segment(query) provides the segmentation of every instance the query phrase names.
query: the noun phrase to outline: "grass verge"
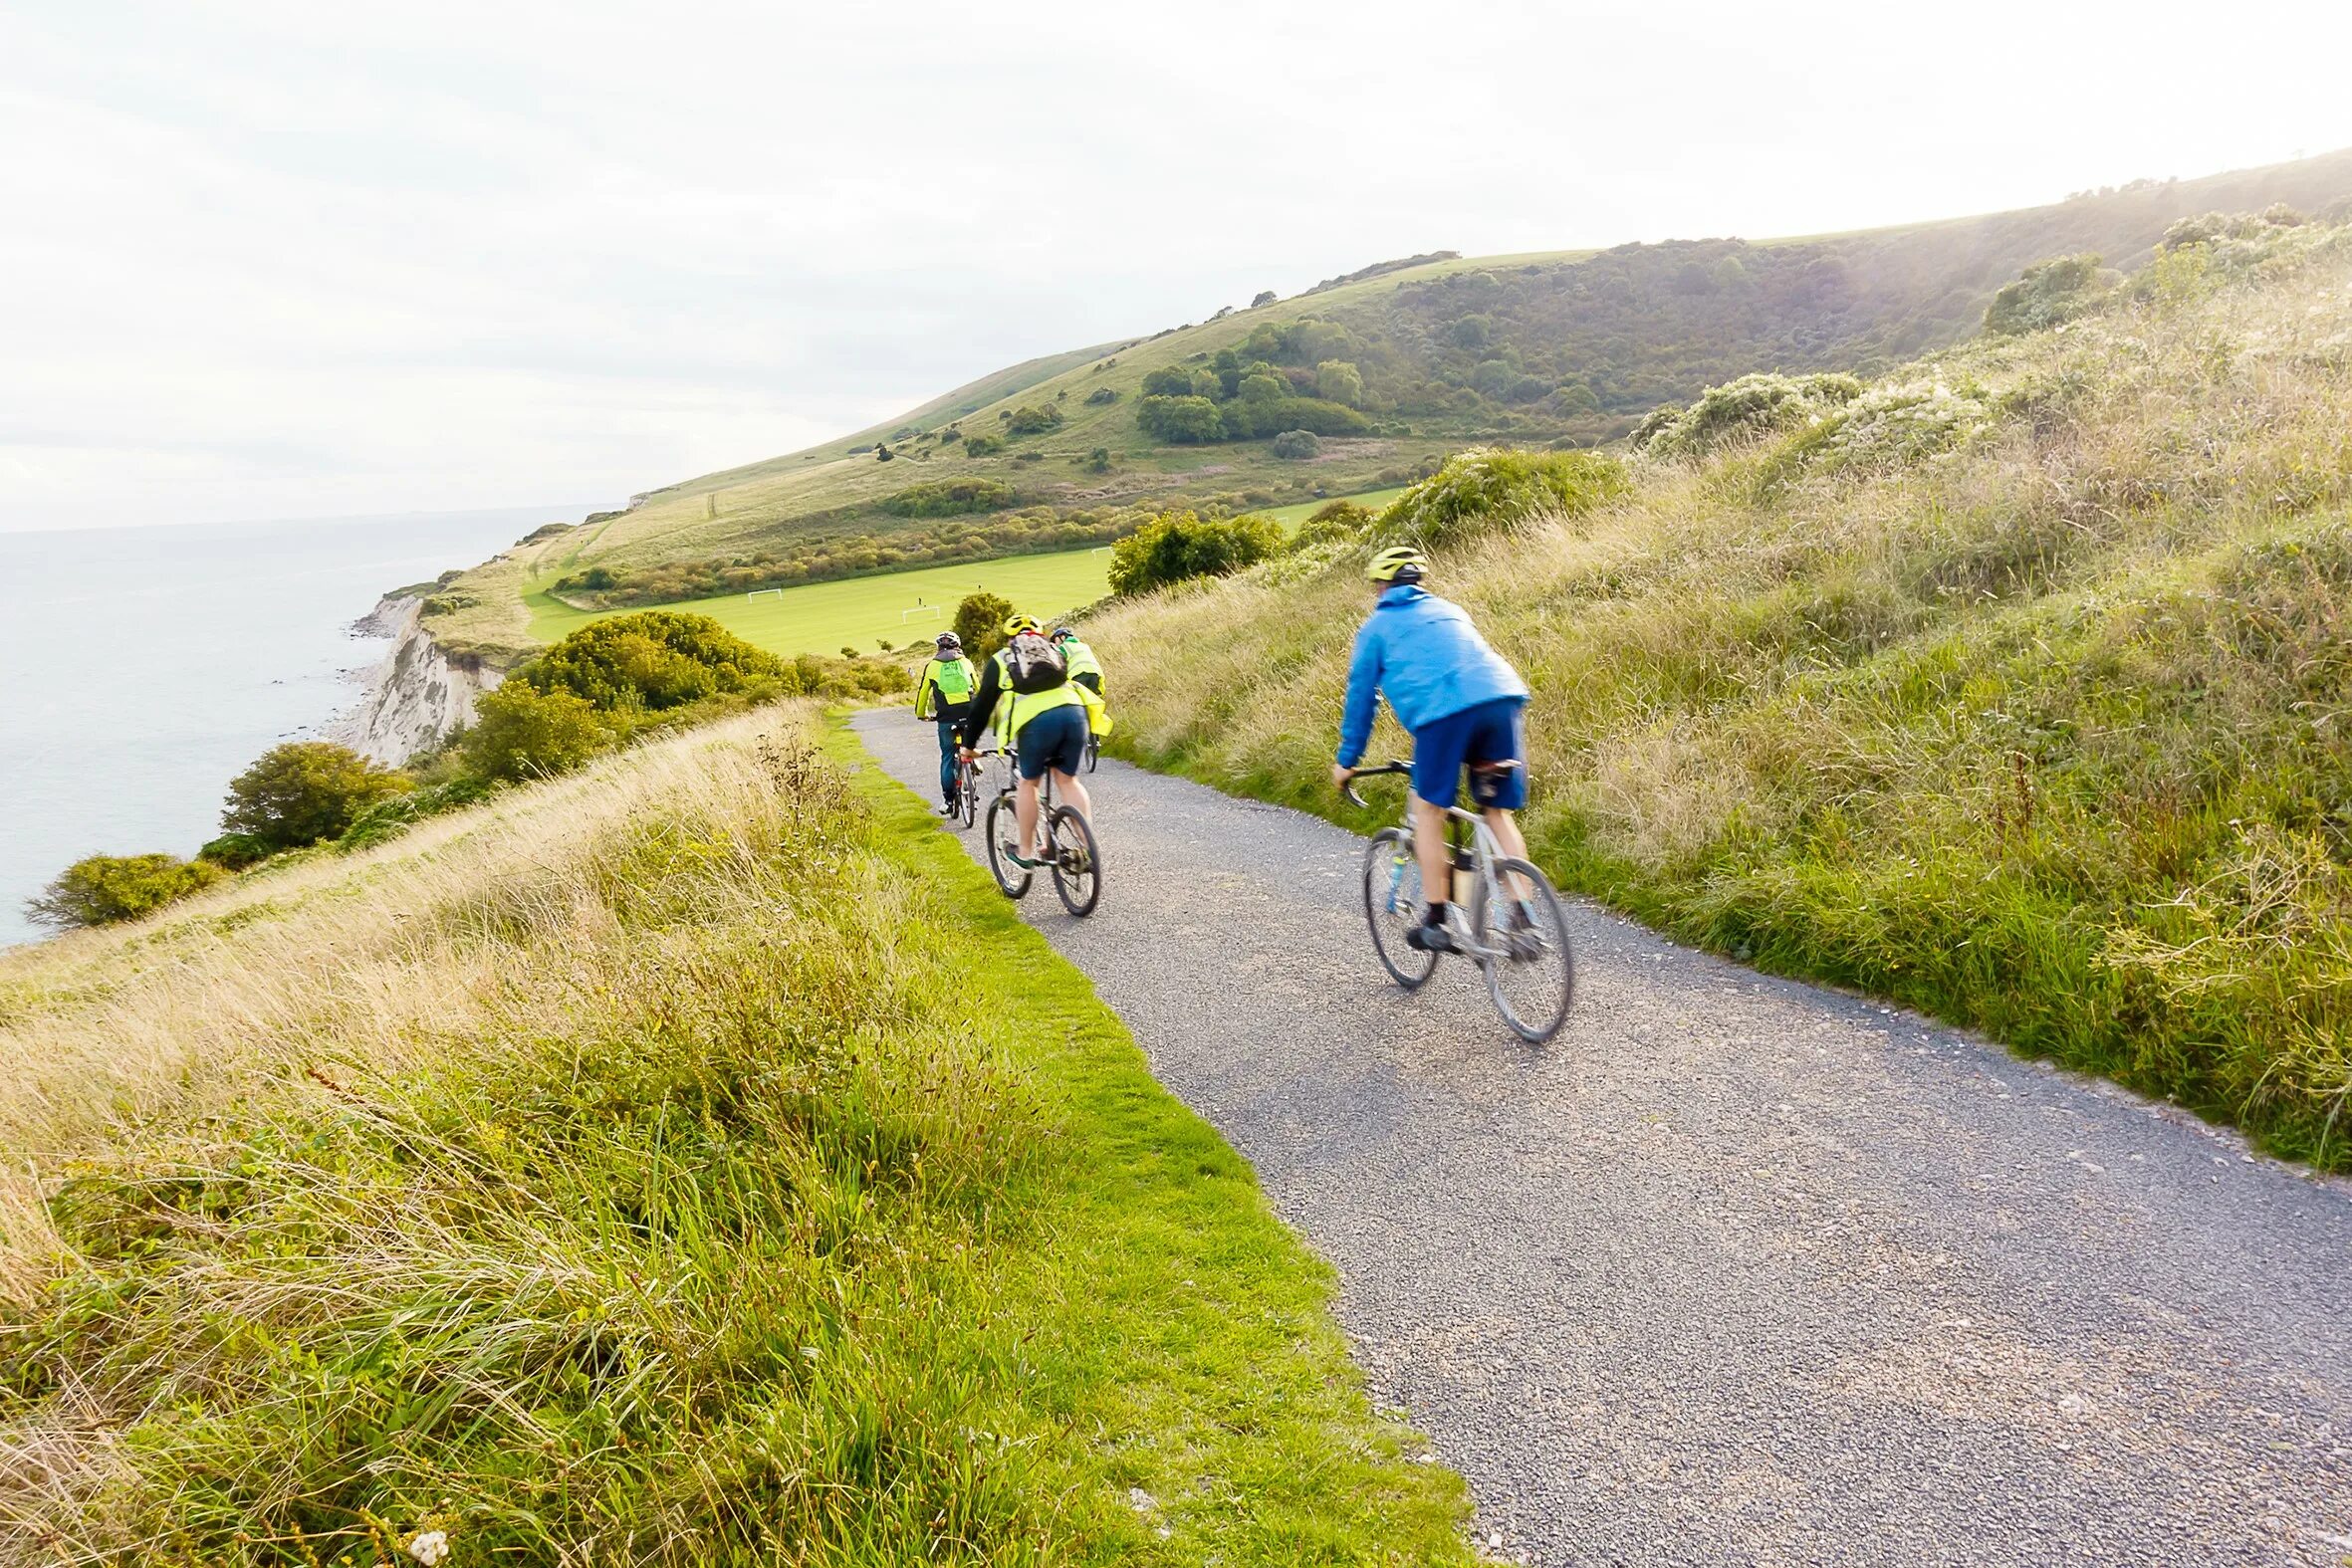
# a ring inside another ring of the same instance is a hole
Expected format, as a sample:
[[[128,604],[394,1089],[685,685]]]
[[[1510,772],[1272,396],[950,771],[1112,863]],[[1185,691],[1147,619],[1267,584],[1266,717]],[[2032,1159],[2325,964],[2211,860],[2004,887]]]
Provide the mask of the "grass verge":
[[[58,943],[0,968],[1,1123],[11,1163],[0,1209],[0,1558],[373,1564],[445,1530],[454,1560],[859,1563],[1463,1562],[1461,1483],[1371,1414],[1327,1312],[1328,1275],[1270,1215],[1245,1165],[1152,1080],[1126,1031],[899,788],[826,756],[812,713],[782,708],[646,747],[424,827],[387,848],[193,900],[159,921]]]

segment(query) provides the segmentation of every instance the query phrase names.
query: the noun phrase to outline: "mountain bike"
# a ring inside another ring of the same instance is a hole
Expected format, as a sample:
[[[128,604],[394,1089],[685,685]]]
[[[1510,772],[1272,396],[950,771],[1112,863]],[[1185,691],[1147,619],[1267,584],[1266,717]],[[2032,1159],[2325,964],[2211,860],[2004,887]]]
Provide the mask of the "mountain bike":
[[[1529,862],[1505,855],[1480,814],[1455,806],[1448,809],[1448,842],[1453,884],[1446,923],[1458,952],[1481,966],[1495,1008],[1514,1032],[1532,1045],[1547,1042],[1563,1025],[1573,998],[1574,970],[1560,899],[1544,874]],[[1367,921],[1377,956],[1395,983],[1408,992],[1417,991],[1433,974],[1439,955],[1410,947],[1405,934],[1423,920],[1425,907],[1408,793],[1402,821],[1373,835],[1363,866],[1363,894]],[[1353,804],[1364,805],[1353,784],[1367,778],[1410,775],[1410,764],[1395,762],[1358,772],[1343,792]]]
[[[1049,868],[1058,894],[1070,915],[1083,918],[1093,912],[1100,894],[1100,861],[1097,841],[1084,815],[1071,806],[1055,804],[1052,794],[1053,776],[1050,771],[1039,780],[1041,859]],[[1006,782],[989,806],[985,831],[990,869],[1003,894],[1018,901],[1031,887],[1033,871],[1015,863],[1012,857],[1018,848],[1017,792],[1019,776],[1016,751],[1007,748],[1003,753],[1008,765]]]

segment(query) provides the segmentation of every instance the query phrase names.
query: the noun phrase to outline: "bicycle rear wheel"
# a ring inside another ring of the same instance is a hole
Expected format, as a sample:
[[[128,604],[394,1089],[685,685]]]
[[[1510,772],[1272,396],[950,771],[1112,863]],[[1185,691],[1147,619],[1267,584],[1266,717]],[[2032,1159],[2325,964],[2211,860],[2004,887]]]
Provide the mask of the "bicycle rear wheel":
[[[1052,876],[1058,895],[1071,916],[1083,918],[1095,909],[1102,885],[1098,846],[1086,817],[1072,806],[1057,806],[1052,813]]]
[[[960,767],[958,782],[958,794],[956,818],[961,828],[968,829],[974,825],[979,815],[979,786],[977,765],[965,764]]]
[[[1099,760],[1099,739],[1089,733],[1085,748],[1084,771],[1089,775],[1095,773]]]
[[[1367,920],[1376,954],[1394,982],[1407,991],[1417,990],[1433,973],[1438,955],[1409,947],[1405,934],[1422,921],[1424,909],[1420,873],[1409,835],[1402,828],[1390,827],[1374,835],[1367,848],[1363,869],[1363,893]]]
[[[1031,872],[1015,864],[1011,857],[1018,848],[1018,822],[1015,804],[1012,795],[1000,794],[992,800],[987,813],[985,829],[989,866],[1000,890],[1008,897],[1018,900],[1026,895],[1032,880]]]
[[[1573,1000],[1574,969],[1561,902],[1544,873],[1527,861],[1505,857],[1494,862],[1492,877],[1481,879],[1472,925],[1478,942],[1495,953],[1481,960],[1494,1005],[1515,1033],[1531,1045],[1550,1041],[1564,1022]],[[1526,879],[1528,923],[1520,925],[1512,878]]]

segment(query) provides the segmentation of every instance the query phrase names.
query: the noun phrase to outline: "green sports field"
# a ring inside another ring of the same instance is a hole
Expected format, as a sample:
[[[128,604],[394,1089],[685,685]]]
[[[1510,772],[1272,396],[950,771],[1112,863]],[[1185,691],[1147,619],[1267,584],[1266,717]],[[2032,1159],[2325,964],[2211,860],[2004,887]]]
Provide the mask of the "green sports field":
[[[881,640],[898,647],[947,628],[963,595],[982,590],[999,593],[1020,609],[1045,617],[1105,597],[1111,553],[1103,548],[933,566],[880,575],[808,584],[760,594],[757,600],[734,594],[658,606],[708,615],[752,643],[778,654],[836,653],[845,646],[871,652]],[[583,625],[623,611],[588,611],[570,607],[535,585],[524,593],[533,639],[550,644]],[[922,612],[925,606],[939,609],[936,617]]]

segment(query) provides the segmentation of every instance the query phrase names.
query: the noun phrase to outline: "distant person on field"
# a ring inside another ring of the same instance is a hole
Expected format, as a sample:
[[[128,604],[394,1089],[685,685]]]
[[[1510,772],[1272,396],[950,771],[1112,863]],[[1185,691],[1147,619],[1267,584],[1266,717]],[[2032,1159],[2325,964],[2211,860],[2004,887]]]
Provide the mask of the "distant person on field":
[[[1464,610],[1421,586],[1431,564],[1421,550],[1406,545],[1379,552],[1366,569],[1375,593],[1375,607],[1356,635],[1332,780],[1345,788],[1368,744],[1381,695],[1415,741],[1411,777],[1413,838],[1426,904],[1424,924],[1407,934],[1408,945],[1428,953],[1457,951],[1445,924],[1452,882],[1444,814],[1455,802],[1465,765],[1472,767],[1472,794],[1506,855],[1525,859],[1527,850],[1513,813],[1525,805],[1527,787],[1522,712],[1530,690],[1515,669],[1486,643]],[[1514,911],[1513,924],[1523,928],[1531,922],[1523,902]]]
[[[1055,627],[1051,639],[1063,657],[1071,680],[1086,687],[1098,697],[1104,696],[1102,667],[1092,648],[1078,636],[1072,627],[1064,624]]]
[[[974,665],[964,654],[959,636],[951,630],[936,637],[934,654],[919,675],[915,710],[917,719],[935,723],[940,751],[940,784],[943,816],[954,813],[958,803],[958,733],[973,707],[978,680]]]
[[[1016,613],[1005,622],[1006,645],[987,662],[961,734],[965,757],[973,756],[1003,699],[1002,734],[1017,753],[1019,784],[1016,805],[1020,839],[1012,860],[1027,869],[1042,863],[1035,857],[1039,811],[1039,781],[1051,770],[1061,797],[1091,821],[1091,802],[1078,779],[1089,731],[1089,704],[1069,676],[1066,665],[1034,617]]]

